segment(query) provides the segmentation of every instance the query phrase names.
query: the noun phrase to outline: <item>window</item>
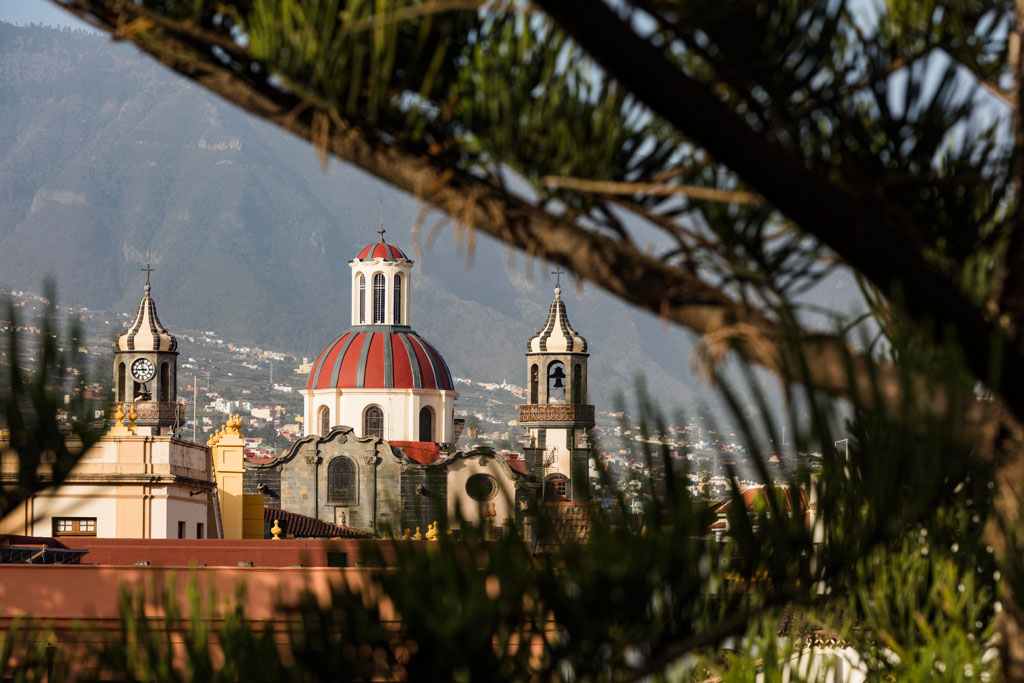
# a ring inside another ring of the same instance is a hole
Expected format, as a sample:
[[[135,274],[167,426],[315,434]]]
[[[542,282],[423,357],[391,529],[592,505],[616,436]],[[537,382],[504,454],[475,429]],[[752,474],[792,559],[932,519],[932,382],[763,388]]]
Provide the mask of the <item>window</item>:
[[[323,406],[318,411],[319,435],[324,436],[330,431],[330,411],[327,406]]]
[[[53,534],[55,537],[62,536],[96,536],[96,518],[53,518]]]
[[[328,502],[336,504],[353,505],[357,503],[357,476],[355,464],[351,459],[343,456],[337,456],[329,462],[327,475],[328,483]]]
[[[366,411],[364,415],[364,436],[368,436],[383,437],[384,429],[383,411],[380,407],[374,406],[370,406]]]
[[[186,522],[182,521],[178,521],[178,539],[182,539],[186,538]]]
[[[566,377],[564,365],[561,361],[554,361],[548,366],[547,377],[547,403],[565,403],[566,393],[565,381]]]
[[[538,382],[539,368],[535,363],[531,368],[530,377],[530,398],[529,402],[532,404],[538,404]]]
[[[125,363],[119,363],[118,380],[117,401],[122,402],[126,400],[125,390],[126,378],[126,367]]]
[[[364,274],[360,274],[358,278],[359,313],[359,324],[365,324],[366,300],[365,291],[366,287]]]
[[[546,449],[546,428],[538,428],[537,443],[537,447],[540,449]]]
[[[429,407],[424,407],[420,410],[419,417],[419,441],[424,442],[434,442],[433,417],[433,410]]]
[[[385,305],[385,276],[381,273],[376,273],[373,278],[373,323],[384,323]]]
[[[204,529],[204,523],[196,523],[196,538],[201,539],[205,538]]]
[[[161,365],[160,376],[159,401],[163,402],[167,402],[170,400],[169,395],[169,367],[167,363],[162,363]]]
[[[582,384],[582,369],[580,364],[576,364],[573,369],[572,384],[572,400],[573,404],[580,405],[585,402]]]
[[[498,488],[496,481],[492,476],[485,474],[474,474],[467,480],[465,488],[468,495],[475,500],[481,502],[486,501],[492,498],[496,495]]]
[[[568,501],[568,478],[562,474],[553,474],[548,476],[545,482],[544,501],[551,502]]]
[[[401,274],[396,274],[394,279],[393,314],[393,324],[398,325],[402,324],[402,278]]]

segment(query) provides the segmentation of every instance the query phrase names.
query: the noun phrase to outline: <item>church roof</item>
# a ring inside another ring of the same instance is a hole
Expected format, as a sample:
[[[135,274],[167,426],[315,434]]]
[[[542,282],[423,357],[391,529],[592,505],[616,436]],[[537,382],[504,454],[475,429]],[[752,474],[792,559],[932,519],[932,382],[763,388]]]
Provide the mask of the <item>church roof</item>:
[[[392,244],[385,242],[382,240],[364,247],[355,258],[359,260],[364,260],[380,258],[386,261],[403,261],[408,263],[412,263],[402,250]]]
[[[282,537],[289,535],[299,538],[369,538],[371,534],[346,526],[335,524],[283,509],[264,506],[264,525],[272,525],[276,519],[280,528]]]
[[[150,295],[150,283],[145,284],[145,294],[140,303],[138,312],[135,319],[126,331],[118,337],[117,348],[121,351],[175,351],[177,347],[177,340],[163,326],[158,319],[154,301]]]
[[[542,329],[527,342],[527,353],[554,352],[587,353],[587,342],[585,338],[573,329],[568,319],[564,302],[560,297],[561,287],[556,285],[554,298],[549,308],[548,316]]]
[[[336,388],[385,388],[454,390],[452,376],[443,358],[437,350],[410,328],[402,326],[354,326],[330,343],[319,355],[310,372],[306,390]]]

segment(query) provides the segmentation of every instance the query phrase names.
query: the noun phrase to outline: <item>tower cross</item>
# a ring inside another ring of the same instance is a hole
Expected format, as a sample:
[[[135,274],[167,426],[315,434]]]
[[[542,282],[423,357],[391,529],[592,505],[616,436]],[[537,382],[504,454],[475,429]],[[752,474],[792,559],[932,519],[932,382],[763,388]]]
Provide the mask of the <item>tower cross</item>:
[[[383,216],[382,199],[380,202],[380,226],[378,232],[380,236],[380,241],[384,243],[384,233],[386,232],[383,226]]]
[[[556,275],[556,287],[560,287],[560,275],[566,272],[559,267],[555,267],[557,268],[550,273]]]
[[[146,286],[149,287],[150,285],[150,273],[156,270],[151,267],[151,252],[147,249],[147,264],[145,268],[139,269],[142,271],[147,273],[147,279]]]

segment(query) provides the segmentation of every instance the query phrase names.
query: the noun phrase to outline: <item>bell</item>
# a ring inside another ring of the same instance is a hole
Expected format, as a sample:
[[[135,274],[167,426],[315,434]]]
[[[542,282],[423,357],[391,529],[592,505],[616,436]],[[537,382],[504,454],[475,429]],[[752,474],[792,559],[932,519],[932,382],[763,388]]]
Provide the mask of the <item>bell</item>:
[[[556,377],[553,386],[555,388],[563,388],[564,386],[563,382],[561,377]]]

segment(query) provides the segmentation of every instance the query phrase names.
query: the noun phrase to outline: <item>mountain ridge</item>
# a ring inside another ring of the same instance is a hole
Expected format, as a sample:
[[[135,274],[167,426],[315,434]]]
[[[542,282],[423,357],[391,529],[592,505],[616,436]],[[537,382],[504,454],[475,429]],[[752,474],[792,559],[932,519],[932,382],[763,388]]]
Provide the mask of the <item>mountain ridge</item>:
[[[148,250],[156,255],[153,292],[166,325],[215,330],[230,337],[312,358],[349,323],[349,258],[377,237],[378,199],[382,200],[387,237],[419,260],[414,271],[412,325],[441,350],[455,374],[481,380],[525,381],[525,342],[543,323],[554,283],[526,276],[527,260],[499,243],[478,239],[470,267],[465,254],[442,246],[446,233],[420,256],[414,255],[412,228],[419,208],[415,200],[350,167],[332,160],[322,171],[310,146],[218,99],[128,47],[85,32],[0,24],[0,115],[8,124],[0,135],[0,285],[37,290],[44,275],[55,275],[63,302],[105,310],[131,310],[136,306],[144,277],[139,269]],[[691,405],[703,391],[688,375],[689,341],[686,336],[592,287],[563,287],[573,325],[590,340],[592,397],[608,406],[615,391],[631,392],[637,375],[645,375],[653,395],[672,404]],[[546,264],[533,263],[533,270],[546,274]]]

